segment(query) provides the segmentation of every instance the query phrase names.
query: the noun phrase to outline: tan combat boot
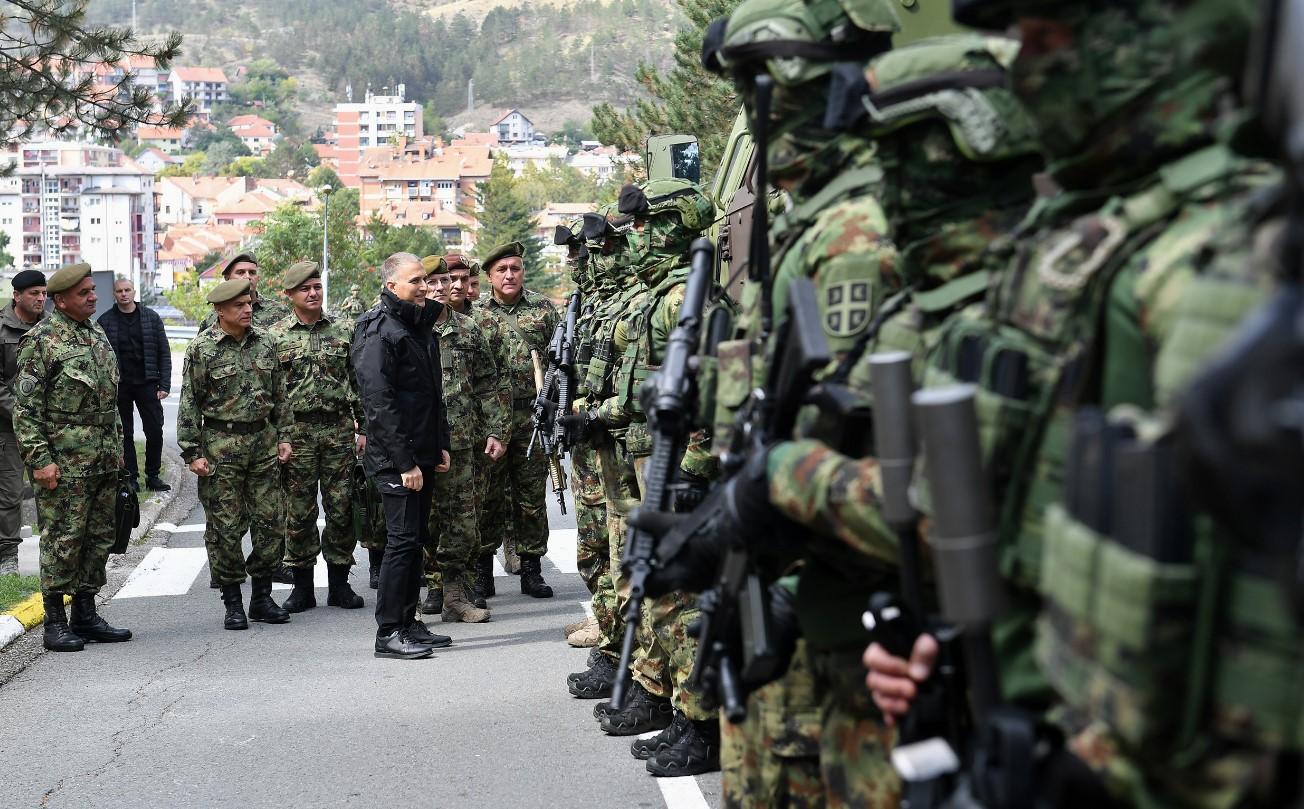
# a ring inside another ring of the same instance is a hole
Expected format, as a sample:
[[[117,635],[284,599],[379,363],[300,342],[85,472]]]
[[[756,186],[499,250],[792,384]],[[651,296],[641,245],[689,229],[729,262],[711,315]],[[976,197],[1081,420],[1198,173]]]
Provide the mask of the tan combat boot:
[[[502,545],[503,559],[503,567],[506,573],[510,575],[519,575],[521,571],[521,561],[518,553],[517,553],[514,539],[506,539]]]
[[[567,643],[573,647],[580,648],[591,648],[597,646],[600,640],[600,631],[596,619],[591,618],[567,637]]]
[[[595,619],[588,617],[572,622],[563,627],[563,636],[568,637]]]
[[[445,580],[444,596],[442,618],[443,622],[463,622],[476,623],[485,622],[491,620],[491,614],[489,610],[479,608],[469,601],[463,584],[460,577]]]

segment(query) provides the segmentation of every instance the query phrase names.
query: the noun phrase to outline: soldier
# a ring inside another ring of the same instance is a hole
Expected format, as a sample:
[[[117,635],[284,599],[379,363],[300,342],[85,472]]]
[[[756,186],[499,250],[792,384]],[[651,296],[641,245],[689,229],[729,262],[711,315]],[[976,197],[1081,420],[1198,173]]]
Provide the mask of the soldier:
[[[328,572],[328,605],[354,610],[365,605],[347,582],[356,542],[352,532],[351,477],[355,456],[365,445],[365,424],[348,355],[351,337],[342,322],[323,313],[323,289],[317,263],[305,260],[292,266],[282,279],[293,313],[271,329],[294,420],[290,440],[296,450],[285,463],[283,476],[286,505],[285,563],[292,568],[294,589],[282,606],[291,614],[316,607],[313,570],[318,552],[325,558]],[[327,524],[320,535],[316,526],[318,487]]]
[[[31,329],[22,342],[18,358],[14,426],[21,453],[34,482],[41,525],[40,556],[41,588],[45,612],[44,647],[54,652],[82,651],[85,641],[107,643],[131,640],[131,631],[112,627],[96,612],[95,596],[106,582],[105,565],[115,538],[113,519],[117,474],[123,463],[120,424],[116,406],[118,371],[111,345],[93,317],[97,300],[90,264],[80,263],[63,267],[52,275],[46,287],[54,302],[54,312]],[[63,595],[72,595],[71,624],[64,611]]]
[[[338,307],[340,317],[349,320],[354,320],[362,314],[367,308],[361,297],[360,288],[356,283],[350,286],[348,294],[343,302]]]
[[[207,296],[217,316],[217,326],[202,332],[187,347],[177,431],[182,458],[199,478],[197,491],[206,516],[205,543],[214,581],[219,585],[226,610],[224,629],[247,630],[249,620],[276,624],[288,622],[291,616],[271,598],[272,576],[285,554],[285,516],[281,486],[282,466],[291,458],[293,416],[274,338],[261,328],[251,325],[253,305],[250,281],[234,278],[217,285]],[[240,586],[247,572],[252,579],[251,600],[246,618]],[[254,549],[247,559],[242,557],[241,538],[248,529]]]
[[[481,551],[478,455],[496,459],[506,452],[502,440],[510,414],[506,401],[505,387],[483,335],[470,317],[450,308],[452,282],[448,264],[437,255],[423,258],[423,266],[434,270],[428,275],[434,300],[445,305],[435,326],[440,348],[444,397],[451,433],[451,471],[435,478],[435,504],[429,525],[433,544],[425,548],[428,594],[420,609],[425,614],[441,613],[444,621],[488,622],[491,612],[474,604],[466,583],[468,574],[474,572]]]
[[[480,263],[472,261],[468,264],[470,274],[468,279],[467,294],[467,300],[470,302],[478,302],[480,299],[480,274],[482,266]]]
[[[224,280],[245,280],[249,281],[253,312],[251,325],[259,329],[266,330],[290,315],[290,309],[283,301],[259,295],[257,288],[259,269],[257,261],[251,253],[238,253],[224,258],[221,263],[221,274]],[[199,328],[201,332],[217,324],[217,312],[211,312],[204,318]]]
[[[18,356],[20,341],[43,317],[47,291],[45,275],[38,270],[22,270],[12,279],[13,299],[0,313],[0,434],[0,575],[18,575],[18,551],[22,524],[21,505],[24,482],[24,466],[14,430],[13,417],[16,397],[13,384],[18,372]]]
[[[550,339],[560,317],[548,299],[524,288],[523,245],[515,242],[493,248],[483,263],[494,291],[486,306],[487,314],[504,325],[504,360],[498,371],[507,378],[513,401],[511,436],[506,455],[490,469],[489,504],[482,549],[511,541],[520,558],[521,593],[537,598],[551,598],[554,592],[543,579],[540,559],[547,553],[548,527],[545,501],[547,486],[547,463],[541,452],[526,457],[531,431],[530,418],[537,391],[536,378],[541,379]]]

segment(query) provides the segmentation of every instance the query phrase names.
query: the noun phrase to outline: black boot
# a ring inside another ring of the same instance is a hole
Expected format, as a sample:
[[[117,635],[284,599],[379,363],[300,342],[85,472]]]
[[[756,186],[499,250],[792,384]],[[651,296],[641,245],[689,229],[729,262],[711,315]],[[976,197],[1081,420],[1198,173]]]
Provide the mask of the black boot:
[[[224,621],[224,630],[247,630],[249,626],[243,604],[241,586],[238,582],[221,586],[221,597],[226,609],[226,615]]]
[[[252,581],[252,587],[248,615],[249,619],[254,621],[275,624],[287,623],[290,619],[290,614],[276,603],[271,597],[272,579],[254,577]]]
[[[641,760],[647,760],[676,744],[690,722],[682,712],[675,712],[671,724],[664,730],[652,737],[636,739],[631,745],[630,751],[634,758]]]
[[[632,686],[624,708],[622,711],[608,710],[600,720],[600,726],[608,735],[619,736],[633,736],[668,727],[674,717],[669,698],[653,696],[635,681]]]
[[[294,574],[295,568],[282,564],[276,567],[273,572],[271,577],[273,582],[292,585],[295,583]]]
[[[69,627],[73,632],[84,640],[102,643],[111,643],[129,641],[132,637],[131,630],[112,627],[97,612],[94,593],[79,593],[73,596],[71,616]]]
[[[550,598],[554,595],[552,588],[546,584],[542,576],[540,558],[536,555],[521,554],[520,587],[521,593],[536,598]]]
[[[427,595],[419,607],[419,612],[426,615],[431,615],[443,613],[444,600],[444,596],[442,588],[432,584],[428,586]]]
[[[493,571],[493,563],[494,553],[490,552],[481,555],[478,561],[479,583],[481,586],[483,598],[493,597],[496,596],[496,590]]]
[[[351,566],[342,564],[328,564],[328,592],[327,605],[348,609],[357,609],[364,606],[364,600],[352,590],[348,580]]]
[[[75,652],[84,650],[84,639],[70,630],[64,607],[62,594],[50,594],[42,596],[45,611],[43,644],[45,649],[56,652]]]
[[[384,548],[380,549],[368,549],[369,565],[369,587],[374,590],[378,588],[380,571],[384,556]]]
[[[288,613],[299,613],[317,607],[314,588],[314,567],[292,567],[294,588],[281,607]]]
[[[586,671],[567,675],[568,691],[574,696],[581,699],[602,699],[610,696],[612,689],[611,683],[617,666],[608,656],[599,654],[597,658]]]
[[[647,761],[646,770],[654,776],[669,777],[690,776],[719,770],[720,731],[718,719],[688,721],[679,737],[669,746],[653,754]]]

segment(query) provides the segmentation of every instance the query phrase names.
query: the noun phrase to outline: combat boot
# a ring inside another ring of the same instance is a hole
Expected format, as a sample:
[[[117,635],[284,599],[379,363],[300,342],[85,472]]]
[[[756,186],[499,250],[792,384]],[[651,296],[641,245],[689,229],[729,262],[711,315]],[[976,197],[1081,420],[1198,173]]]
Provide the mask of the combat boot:
[[[610,736],[633,736],[668,727],[673,717],[673,711],[669,698],[652,696],[638,682],[633,682],[624,709],[620,711],[608,710],[600,720],[601,729]]]
[[[17,548],[13,548],[0,552],[0,576],[7,575],[19,575],[18,558],[18,553]]]
[[[718,719],[688,721],[677,739],[669,746],[653,754],[647,761],[646,768],[651,775],[662,777],[674,777],[695,775],[719,770],[720,732]]]
[[[72,631],[67,621],[62,594],[43,595],[43,602],[45,613],[43,639],[44,649],[56,652],[75,652],[84,650],[84,639]]]
[[[462,577],[463,591],[468,602],[480,609],[487,609],[487,601],[484,595],[480,582],[480,576],[474,571],[469,570],[464,572]]]
[[[295,568],[285,564],[281,564],[275,568],[271,577],[274,583],[291,584],[295,584],[294,574]]]
[[[538,555],[521,555],[520,560],[520,585],[521,593],[536,598],[550,598],[554,595],[552,588],[546,584],[541,573],[541,563]]]
[[[444,593],[442,616],[442,620],[446,622],[462,622],[477,623],[486,622],[491,619],[491,613],[486,609],[479,608],[467,600],[461,577],[451,579]]]
[[[660,752],[673,746],[682,735],[690,721],[682,712],[676,711],[670,725],[664,730],[654,736],[637,739],[631,744],[630,751],[634,758],[641,760],[647,760]]]
[[[600,699],[611,696],[612,687],[611,683],[616,669],[615,663],[605,654],[599,654],[596,659],[591,662],[588,670],[568,675],[567,679],[568,689],[573,696],[582,699]]]
[[[249,626],[243,603],[240,583],[221,585],[221,597],[226,609],[226,613],[224,621],[224,630],[247,630]]]
[[[290,614],[275,602],[271,597],[272,583],[272,577],[259,578],[252,578],[251,598],[249,605],[248,618],[253,621],[275,624],[287,623],[290,619]]]
[[[493,560],[494,554],[490,552],[481,555],[478,561],[478,582],[481,586],[483,598],[487,598],[496,596],[496,589],[494,580],[493,565]]]
[[[314,580],[314,567],[293,567],[293,590],[283,603],[282,607],[287,613],[296,614],[316,607]]]
[[[384,548],[380,549],[368,549],[369,565],[369,587],[374,590],[378,588],[380,570],[383,561],[384,553]]]
[[[503,565],[505,572],[511,575],[520,575],[522,568],[523,557],[517,553],[515,539],[506,539],[502,545],[503,553]]]
[[[78,593],[73,596],[71,615],[69,626],[72,631],[84,640],[105,643],[125,642],[132,639],[131,630],[112,627],[97,611],[94,593]]]
[[[347,609],[357,609],[364,607],[364,599],[353,591],[349,583],[350,564],[328,564],[328,590],[327,605]]]
[[[601,634],[596,619],[590,619],[567,637],[567,643],[571,646],[577,648],[595,648],[601,640]]]
[[[419,606],[419,612],[426,615],[441,614],[445,608],[446,598],[444,590],[432,584],[428,586],[426,597]],[[450,584],[450,592],[452,588]]]
[[[575,632],[582,628],[590,620],[589,616],[584,618],[564,625],[563,630],[563,637],[568,637]]]

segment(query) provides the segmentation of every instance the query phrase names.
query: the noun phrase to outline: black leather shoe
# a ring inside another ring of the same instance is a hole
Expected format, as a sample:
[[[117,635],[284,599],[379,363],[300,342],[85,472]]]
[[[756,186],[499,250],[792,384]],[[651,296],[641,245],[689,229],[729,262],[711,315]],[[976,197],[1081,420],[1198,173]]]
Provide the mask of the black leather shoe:
[[[427,658],[433,654],[433,647],[413,641],[404,630],[398,630],[386,636],[377,636],[375,643],[374,656],[378,658],[401,659],[409,660]]]
[[[432,633],[424,623],[418,620],[414,620],[403,629],[409,638],[414,642],[427,645],[433,648],[442,648],[450,646],[452,642],[452,638],[448,636]]]
[[[171,490],[171,486],[165,482],[160,478],[156,476],[147,477],[146,484],[146,488],[151,491],[160,492],[166,492]]]
[[[249,626],[243,603],[241,588],[241,584],[236,583],[221,586],[222,600],[226,608],[226,613],[224,621],[224,630],[247,630]]]
[[[347,609],[357,609],[364,606],[364,599],[353,591],[348,581],[350,569],[348,564],[328,564],[328,590],[327,605]]]
[[[275,602],[271,596],[272,578],[253,578],[252,583],[252,590],[248,613],[248,618],[253,621],[275,624],[287,623],[290,619],[290,614]]]
[[[69,626],[72,631],[84,640],[102,643],[126,642],[133,638],[130,630],[111,626],[97,613],[94,593],[77,593],[73,598],[71,615]]]
[[[663,750],[670,748],[675,744],[684,732],[685,728],[690,722],[684,714],[676,711],[670,725],[664,730],[652,737],[636,739],[631,745],[630,751],[634,758],[641,760],[647,760]]]
[[[540,557],[533,555],[521,555],[520,557],[521,562],[520,575],[520,585],[521,593],[536,598],[553,598],[553,589],[547,585],[542,576]]]
[[[422,614],[429,615],[439,614],[443,612],[444,598],[442,589],[432,585],[428,587],[426,596],[420,605],[419,610]]]
[[[610,697],[612,689],[611,683],[616,669],[616,664],[605,655],[600,654],[595,662],[585,671],[568,675],[567,679],[568,689],[572,696],[582,699],[600,699]]]
[[[669,726],[673,717],[673,711],[669,699],[652,695],[636,682],[631,684],[631,692],[624,709],[620,711],[609,710],[600,720],[600,726],[608,735],[619,736],[632,736],[663,729]]]
[[[62,594],[43,595],[43,602],[45,613],[43,636],[44,649],[55,652],[75,652],[84,650],[84,639],[70,629],[64,607]]]
[[[314,587],[314,567],[292,567],[294,588],[282,605],[282,609],[290,614],[300,613],[317,606]]]
[[[653,754],[647,761],[646,768],[651,775],[662,777],[674,777],[694,775],[720,770],[719,753],[720,742],[718,720],[687,721],[682,732],[671,745]]]

